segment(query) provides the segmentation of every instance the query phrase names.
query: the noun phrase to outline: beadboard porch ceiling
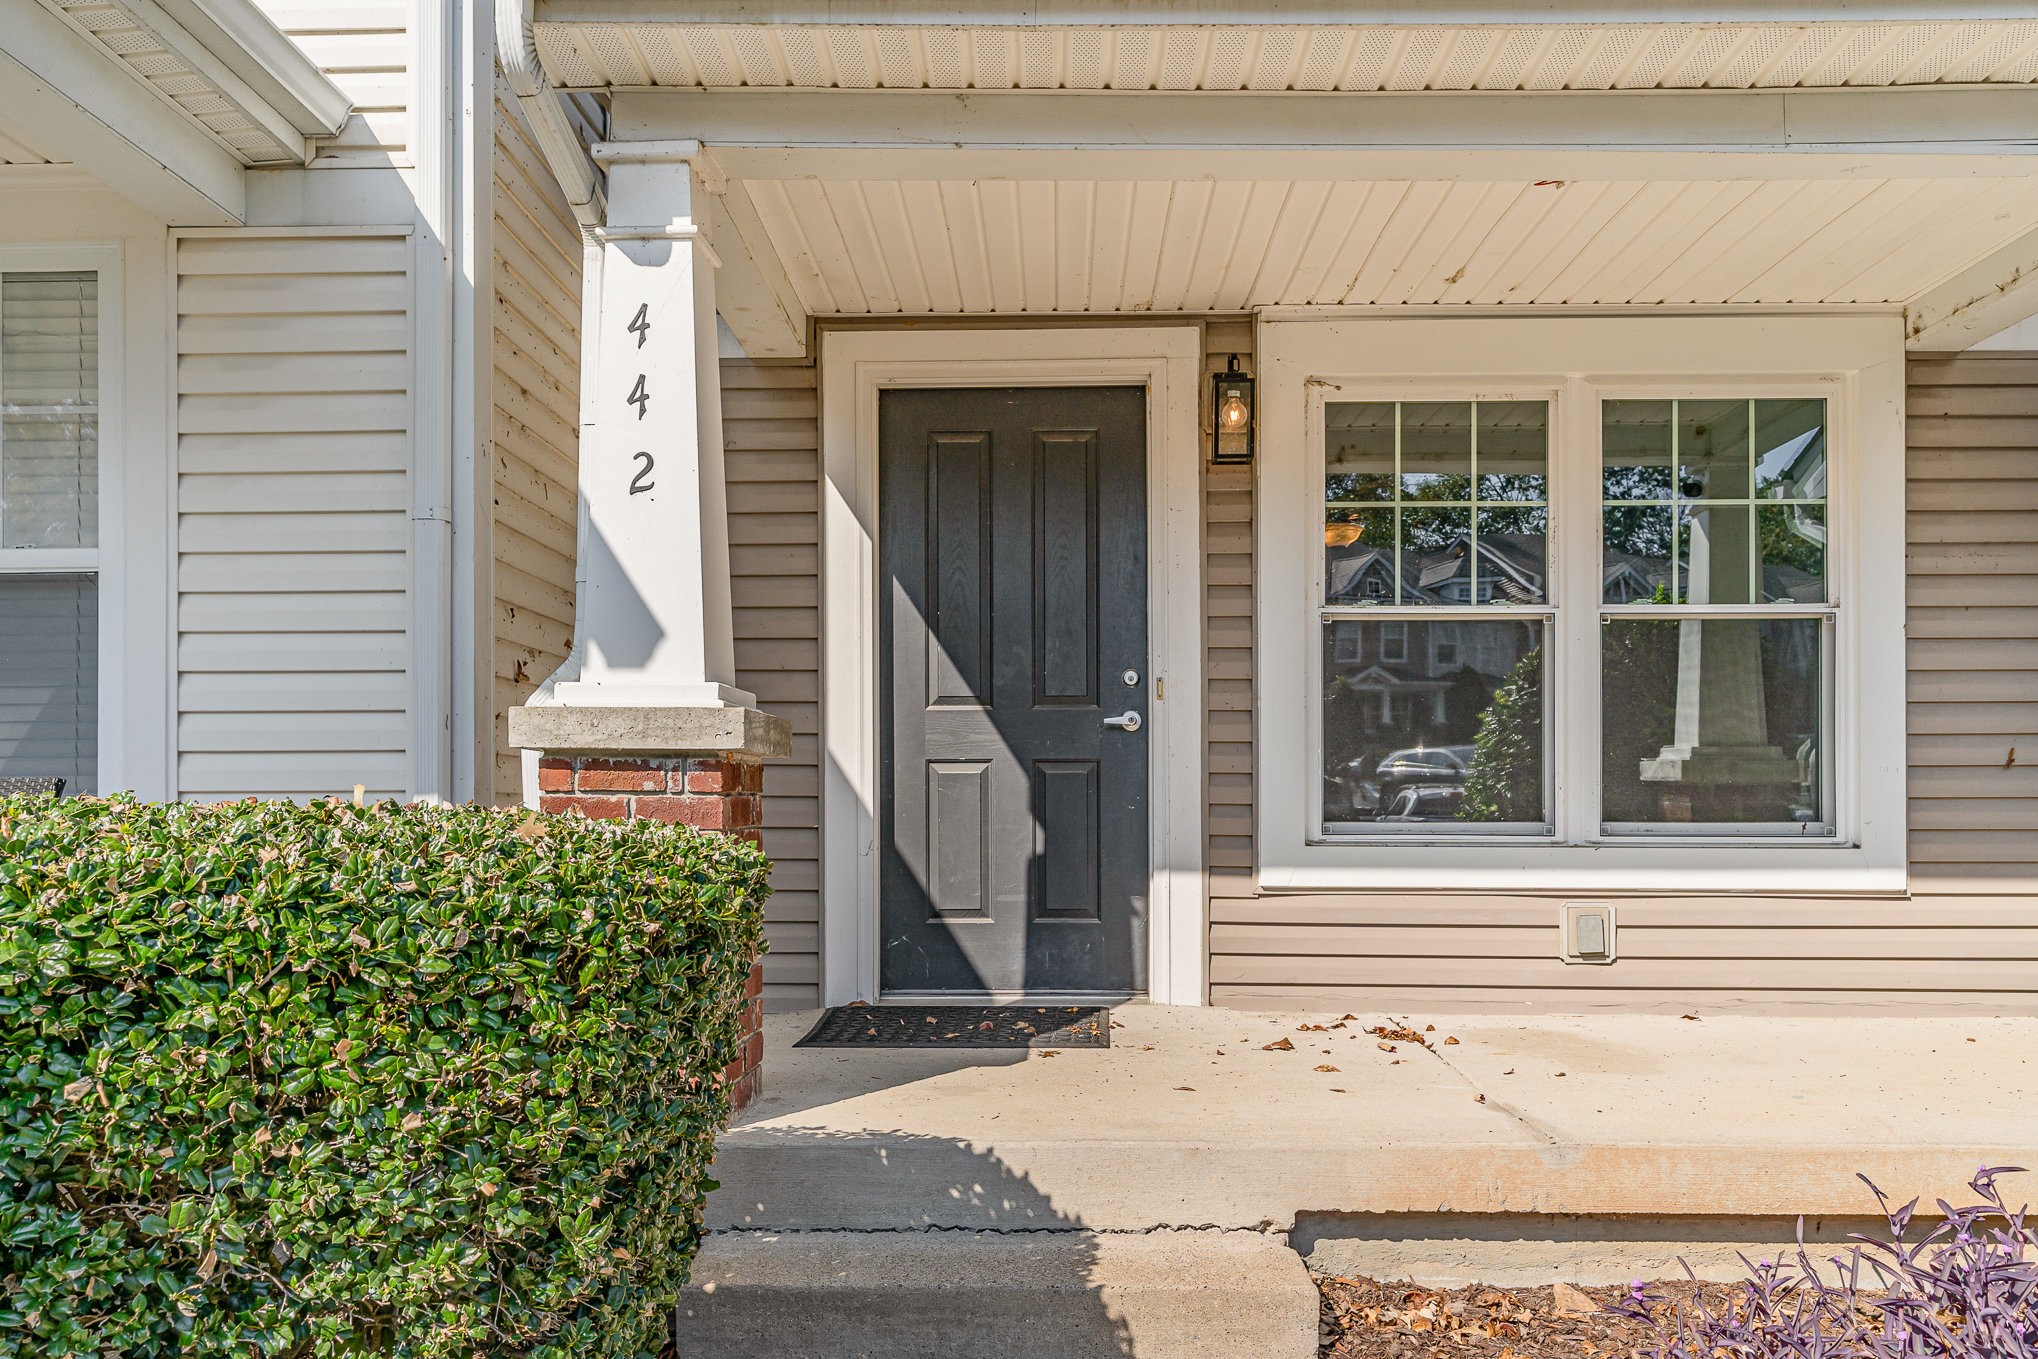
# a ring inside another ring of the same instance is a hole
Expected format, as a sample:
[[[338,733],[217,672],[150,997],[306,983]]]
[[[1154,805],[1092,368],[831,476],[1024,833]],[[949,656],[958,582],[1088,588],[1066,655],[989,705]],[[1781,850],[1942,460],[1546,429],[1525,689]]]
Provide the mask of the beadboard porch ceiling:
[[[753,358],[801,354],[812,317],[1237,313],[1280,307],[1867,307],[1903,311],[1914,346],[1958,349],[2038,311],[2038,22],[2022,14],[1794,22],[1240,23],[1187,24],[1154,6],[1126,5],[1124,23],[1029,21],[982,10],[947,26],[863,16],[874,4],[843,3],[848,22],[801,22],[799,0],[679,7],[664,0],[535,0],[535,43],[555,88],[606,92],[612,147],[657,140],[698,162],[713,200],[724,317]]]
[[[1146,22],[1125,13],[1110,24],[1020,25],[989,14],[936,26],[875,22],[799,23],[665,22],[674,6],[595,0],[546,0],[536,36],[543,64],[568,87],[1324,91],[1714,89],[1849,87],[2038,82],[2038,17],[1895,22],[1345,23]]]

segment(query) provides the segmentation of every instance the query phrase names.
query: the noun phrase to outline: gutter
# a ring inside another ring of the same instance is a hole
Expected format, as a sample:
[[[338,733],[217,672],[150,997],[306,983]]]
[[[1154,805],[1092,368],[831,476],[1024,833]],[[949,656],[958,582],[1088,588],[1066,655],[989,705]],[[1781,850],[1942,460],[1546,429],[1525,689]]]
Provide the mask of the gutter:
[[[577,221],[584,227],[601,226],[607,210],[603,177],[565,114],[539,58],[535,42],[533,0],[495,0],[496,54],[510,89],[522,107],[543,156],[562,189]]]

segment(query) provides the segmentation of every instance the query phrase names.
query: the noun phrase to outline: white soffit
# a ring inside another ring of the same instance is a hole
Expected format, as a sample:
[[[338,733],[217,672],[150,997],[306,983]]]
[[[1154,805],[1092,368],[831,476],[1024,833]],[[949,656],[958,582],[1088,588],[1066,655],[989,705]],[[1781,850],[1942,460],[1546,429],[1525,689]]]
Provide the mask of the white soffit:
[[[163,12],[153,0],[43,0],[47,6],[63,15],[142,79],[158,95],[208,131],[246,165],[303,165],[312,157],[304,128],[292,125],[321,115],[303,110],[282,111],[251,88],[202,43]],[[347,100],[320,75],[314,93],[320,106],[345,110]],[[288,40],[274,32],[274,40],[287,45]],[[316,131],[330,135],[336,124]]]
[[[536,43],[547,71],[566,87],[1359,91],[1763,89],[1951,84],[2023,84],[2038,81],[2038,16],[2031,19],[1922,22],[1359,26],[1141,25],[1118,27],[938,27],[539,21]]]
[[[1317,182],[733,179],[728,192],[745,195],[800,301],[811,315],[1206,312],[1286,305],[1627,305],[1904,304],[2017,240],[2038,216],[2038,177],[1983,178],[1664,181],[1321,181]]]

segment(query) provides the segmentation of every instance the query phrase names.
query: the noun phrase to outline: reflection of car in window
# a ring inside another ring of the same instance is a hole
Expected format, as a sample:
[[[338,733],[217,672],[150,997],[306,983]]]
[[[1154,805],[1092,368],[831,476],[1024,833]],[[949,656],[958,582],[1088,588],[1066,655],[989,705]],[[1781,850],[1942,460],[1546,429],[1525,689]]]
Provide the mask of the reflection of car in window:
[[[1402,782],[1422,781],[1427,782],[1463,781],[1475,748],[1468,745],[1430,748],[1419,747],[1395,751],[1383,758],[1376,768],[1376,774],[1383,780]]]
[[[1379,788],[1380,806],[1390,806],[1396,802],[1400,793],[1417,786],[1460,786],[1466,780],[1474,755],[1474,747],[1466,744],[1440,747],[1417,747],[1394,751],[1383,758],[1376,767],[1375,775]]]
[[[1464,798],[1464,788],[1457,784],[1423,784],[1403,787],[1395,796],[1380,819],[1384,821],[1420,821],[1455,820]]]

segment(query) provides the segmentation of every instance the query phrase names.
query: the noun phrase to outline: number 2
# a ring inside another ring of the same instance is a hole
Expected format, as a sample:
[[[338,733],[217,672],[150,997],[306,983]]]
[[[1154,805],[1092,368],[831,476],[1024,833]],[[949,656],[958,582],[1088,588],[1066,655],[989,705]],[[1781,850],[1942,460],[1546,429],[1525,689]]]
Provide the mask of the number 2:
[[[629,494],[633,495],[653,490],[656,484],[647,480],[655,465],[653,457],[649,452],[640,451],[634,454],[634,459],[642,463],[640,468],[629,484]]]
[[[643,419],[647,413],[649,400],[645,375],[640,373],[637,377],[634,387],[626,399],[627,403],[636,405],[638,418]]]
[[[638,349],[644,345],[650,328],[648,320],[648,303],[642,303],[638,308],[632,320],[627,327],[628,331],[636,335]]]

